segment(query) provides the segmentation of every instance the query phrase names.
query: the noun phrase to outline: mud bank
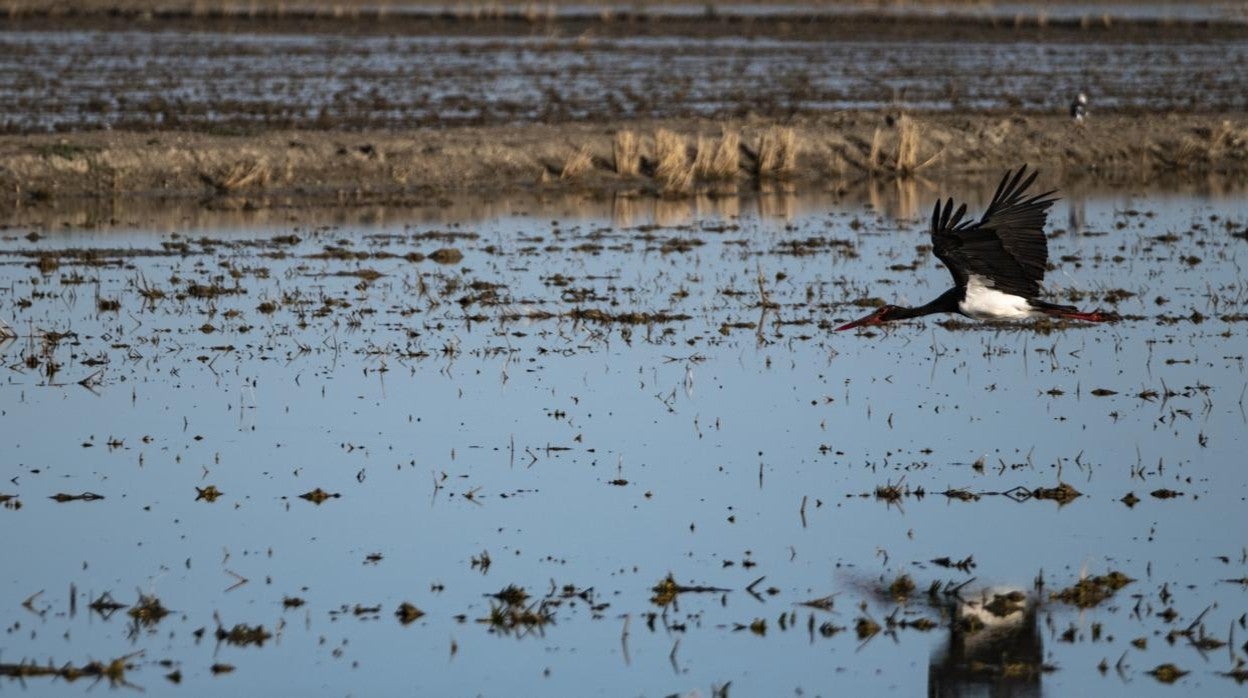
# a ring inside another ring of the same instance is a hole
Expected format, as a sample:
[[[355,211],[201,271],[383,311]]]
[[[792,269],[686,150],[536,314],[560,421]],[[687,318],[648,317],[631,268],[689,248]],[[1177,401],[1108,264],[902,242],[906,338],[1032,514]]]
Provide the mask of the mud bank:
[[[993,173],[1025,161],[1055,174],[1059,182],[1096,181],[1139,184],[1215,174],[1238,177],[1248,172],[1248,123],[1242,114],[1195,115],[1177,114],[1151,118],[1104,116],[1079,126],[1062,117],[940,114],[901,116],[894,113],[858,112],[783,123],[762,120],[637,122],[583,125],[533,125],[371,132],[277,131],[239,137],[185,132],[95,132],[0,137],[0,205],[8,208],[51,199],[144,196],[162,198],[262,197],[266,195],[304,196],[326,204],[366,200],[398,203],[449,193],[564,192],[632,192],[678,197],[706,191],[732,191],[740,187],[834,188],[865,177],[934,177]]]

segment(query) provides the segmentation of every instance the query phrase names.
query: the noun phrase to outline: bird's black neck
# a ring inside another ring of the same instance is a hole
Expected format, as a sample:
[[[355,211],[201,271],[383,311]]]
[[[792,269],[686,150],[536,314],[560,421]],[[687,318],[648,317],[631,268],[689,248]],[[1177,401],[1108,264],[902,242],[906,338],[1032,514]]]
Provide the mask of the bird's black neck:
[[[964,298],[966,289],[959,287],[950,289],[931,301],[921,306],[905,308],[901,308],[893,314],[894,319],[904,319],[918,317],[938,313],[956,313],[960,311],[958,305]]]

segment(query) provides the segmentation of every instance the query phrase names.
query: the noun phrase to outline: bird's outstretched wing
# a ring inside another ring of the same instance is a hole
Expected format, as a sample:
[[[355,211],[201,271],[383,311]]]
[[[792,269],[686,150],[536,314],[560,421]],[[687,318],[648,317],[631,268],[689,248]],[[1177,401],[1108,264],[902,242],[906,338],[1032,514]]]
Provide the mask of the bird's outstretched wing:
[[[978,222],[962,220],[966,210],[965,204],[954,210],[952,198],[942,208],[940,200],[936,203],[931,224],[933,252],[948,268],[958,286],[965,286],[971,274],[981,277],[994,288],[1003,292],[1031,298],[1039,294],[1039,283],[1044,277],[1047,259],[1047,241],[1043,230],[1049,209],[1056,199],[1050,198],[1051,191],[1025,198],[1026,191],[1039,173],[1033,172],[1025,178],[1027,167],[1023,166],[1017,173],[1007,172],[1001,181],[989,206]]]

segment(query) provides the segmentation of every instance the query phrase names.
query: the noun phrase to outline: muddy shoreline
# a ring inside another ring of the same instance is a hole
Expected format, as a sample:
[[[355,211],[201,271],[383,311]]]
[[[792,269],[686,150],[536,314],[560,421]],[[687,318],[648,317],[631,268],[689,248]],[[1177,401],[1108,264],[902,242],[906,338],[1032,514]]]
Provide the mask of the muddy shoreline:
[[[994,173],[1026,161],[1051,173],[1057,183],[1161,184],[1214,175],[1232,179],[1248,174],[1248,122],[1242,114],[1175,114],[1151,119],[1106,115],[1079,126],[1060,116],[913,114],[860,112],[782,123],[764,120],[541,125],[362,132],[278,131],[239,136],[184,132],[96,132],[0,137],[0,206],[10,210],[43,202],[134,197],[211,201],[227,197],[264,207],[271,196],[325,204],[376,203],[401,205],[450,194],[550,193],[633,194],[679,198],[700,193],[733,193],[758,189],[833,190],[863,179],[960,177]],[[699,151],[717,147],[727,136],[740,143],[730,171],[693,173]],[[655,135],[666,131],[681,145],[688,179],[661,170]],[[620,134],[631,134],[635,140],[635,168],[616,163]],[[783,165],[764,163],[770,143],[777,137],[791,138]]]

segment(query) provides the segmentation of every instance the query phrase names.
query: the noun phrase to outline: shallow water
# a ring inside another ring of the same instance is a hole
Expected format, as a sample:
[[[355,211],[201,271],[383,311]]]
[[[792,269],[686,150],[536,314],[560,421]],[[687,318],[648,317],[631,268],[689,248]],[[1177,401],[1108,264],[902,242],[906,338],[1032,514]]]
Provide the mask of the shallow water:
[[[1146,671],[1169,661],[1184,670],[1183,690],[1232,695],[1245,609],[1245,546],[1245,346],[1243,262],[1248,199],[1117,192],[1063,200],[1053,211],[1049,290],[1084,307],[1112,307],[1127,318],[1114,326],[999,327],[910,322],[881,333],[830,333],[826,328],[866,312],[851,302],[869,296],[920,304],[949,282],[930,255],[918,204],[801,198],[580,212],[541,210],[460,220],[210,228],[107,229],[7,230],[0,242],[0,315],[23,335],[3,346],[0,422],[7,447],[0,473],[8,547],[0,587],[0,665],[132,657],[126,681],[163,694],[175,669],[185,691],[312,691],[337,694],[668,695],[730,686],[731,694],[978,694],[1171,693]],[[953,629],[956,608],[1007,588],[1026,592],[1028,608],[977,634]],[[1086,611],[1050,598],[1082,577],[1116,570],[1136,580]],[[484,623],[505,586],[521,586],[550,622],[511,628]],[[124,605],[153,594],[173,613],[151,626],[87,608],[105,591]],[[244,623],[275,634],[260,647],[217,642],[214,632]],[[572,318],[576,309],[668,315],[645,325]],[[1083,494],[1065,505],[1025,496],[1064,481]],[[719,590],[681,593],[664,607],[654,589],[670,574],[676,583]],[[91,684],[26,678],[36,692],[78,693]],[[455,264],[403,258],[448,246],[464,253]],[[427,614],[407,626],[393,616],[404,600]],[[903,573],[918,587],[903,600],[887,589]],[[999,680],[1001,643],[1021,675]],[[298,497],[318,487],[337,496],[317,505]],[[87,492],[104,499],[58,503],[49,496]],[[981,208],[990,191],[932,192],[964,196]],[[859,619],[876,621],[883,632],[859,639]],[[930,562],[973,558],[964,572]],[[210,503],[196,494],[211,484],[223,494]],[[799,605],[833,595],[831,610]],[[928,631],[900,624],[931,619]]]

